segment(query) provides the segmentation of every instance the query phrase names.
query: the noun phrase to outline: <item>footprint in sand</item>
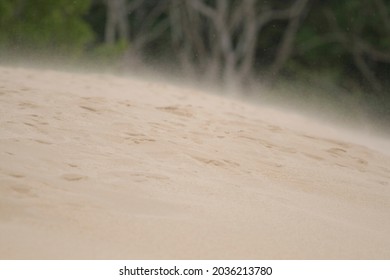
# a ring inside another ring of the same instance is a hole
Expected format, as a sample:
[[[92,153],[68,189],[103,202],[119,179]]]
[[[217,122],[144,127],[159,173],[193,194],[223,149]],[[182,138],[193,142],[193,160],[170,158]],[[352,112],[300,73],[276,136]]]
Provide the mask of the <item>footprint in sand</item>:
[[[24,87],[20,88],[20,91],[31,91],[34,89],[27,87]]]
[[[247,139],[260,144],[270,149],[275,147],[276,146],[267,141],[262,139],[249,136],[245,135],[240,135],[237,137]]]
[[[119,104],[126,107],[130,107],[134,106],[130,101],[126,100],[124,101],[118,102],[118,104]]]
[[[91,107],[89,106],[80,106],[80,108],[81,108],[88,111],[97,113],[99,110]]]
[[[348,152],[344,149],[335,147],[333,148],[327,149],[326,152],[334,156],[342,156],[346,154]]]
[[[366,160],[359,158],[354,158],[358,164],[365,166],[369,164],[368,163]]]
[[[238,163],[227,160],[217,160],[211,159],[195,156],[190,156],[194,159],[202,163],[219,167],[229,166],[230,167],[238,167],[241,165]]]
[[[350,145],[347,143],[346,143],[339,141],[331,139],[320,139],[328,143],[333,144],[346,149],[351,147],[351,145]]]
[[[151,143],[156,142],[156,140],[155,139],[151,139],[146,138],[142,139],[127,139],[130,140],[135,144]]]
[[[305,134],[297,134],[300,136],[310,139],[323,142],[341,147],[346,149],[351,147],[350,145],[344,142],[331,139],[323,138],[321,138]],[[336,147],[335,149],[337,149]]]
[[[26,122],[24,122],[25,125],[30,126],[36,128],[36,126],[34,124]]]
[[[270,131],[275,133],[277,132],[281,132],[282,130],[283,129],[278,126],[274,125],[268,125],[268,130],[270,130]]]
[[[176,122],[170,121],[172,122],[167,122],[169,123],[173,125],[173,126],[180,127],[185,127],[186,125],[182,123]]]
[[[134,177],[134,181],[138,183],[146,182],[150,180],[150,179],[160,181],[164,180],[162,181],[170,180],[170,178],[164,175],[159,174],[155,173],[150,173],[147,172],[143,173],[134,173],[130,174]]]
[[[46,141],[38,139],[31,139],[34,141],[40,144],[50,145],[54,144],[53,143]]]
[[[28,102],[22,102],[18,104],[20,108],[24,109],[29,108],[38,108],[39,106],[35,104]]]
[[[79,181],[87,179],[88,177],[84,175],[72,173],[66,173],[68,174],[64,174],[60,177],[63,177],[61,178],[67,181]]]
[[[147,138],[146,135],[138,133],[133,133],[127,132],[124,134],[131,136],[129,137],[123,137],[124,140],[129,140],[135,144],[150,143],[156,142],[156,140],[151,138]]]
[[[22,195],[30,194],[31,192],[31,187],[29,187],[21,185],[19,185],[11,187],[11,190],[19,194],[24,194]]]
[[[19,173],[8,173],[8,175],[14,178],[24,178],[25,176]]]
[[[166,106],[164,107],[155,107],[155,109],[169,113],[184,117],[193,117],[193,113],[189,110],[185,108],[177,107],[179,106]]]
[[[96,97],[82,97],[81,100],[79,107],[84,110],[95,113],[99,114],[104,112],[105,111],[110,111],[102,107],[102,105],[107,104],[108,101],[104,98]]]
[[[315,160],[322,161],[325,159],[319,156],[307,153],[302,153],[303,155],[307,157]]]
[[[390,184],[389,182],[383,181],[377,181],[380,185],[385,186],[389,186]]]

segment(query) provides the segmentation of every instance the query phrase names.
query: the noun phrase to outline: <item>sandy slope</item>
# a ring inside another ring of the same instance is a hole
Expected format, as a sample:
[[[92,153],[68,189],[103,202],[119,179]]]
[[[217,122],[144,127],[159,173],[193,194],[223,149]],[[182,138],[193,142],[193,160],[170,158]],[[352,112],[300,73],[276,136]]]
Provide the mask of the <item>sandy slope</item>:
[[[0,259],[70,258],[106,259],[117,258],[153,259],[181,258],[194,259],[274,259],[329,258],[365,259],[390,258],[390,154],[337,134],[337,130],[316,125],[302,118],[217,97],[162,83],[123,79],[104,75],[85,75],[2,67],[0,74]]]

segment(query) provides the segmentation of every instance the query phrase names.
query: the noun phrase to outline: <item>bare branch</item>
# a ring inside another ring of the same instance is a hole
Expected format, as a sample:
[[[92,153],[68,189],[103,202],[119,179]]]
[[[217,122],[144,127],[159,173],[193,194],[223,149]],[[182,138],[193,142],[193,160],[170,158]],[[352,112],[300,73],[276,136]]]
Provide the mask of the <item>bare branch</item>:
[[[148,31],[162,14],[168,9],[167,2],[165,1],[161,1],[157,3],[149,13],[145,15],[143,15],[142,25],[139,29],[139,33],[144,33]]]
[[[154,26],[158,19],[168,8],[168,2],[164,1],[161,1],[147,14],[142,23],[142,25],[139,29],[134,39],[134,44],[137,49],[141,50],[146,44],[160,36],[164,31],[168,29],[169,25],[169,19],[163,20],[156,26]]]
[[[380,82],[376,77],[374,71],[370,69],[365,60],[363,55],[366,53],[373,58],[379,59],[380,58],[385,60],[390,59],[387,54],[384,54],[374,49],[355,34],[354,34],[352,38],[341,31],[338,25],[337,20],[333,12],[328,9],[325,13],[329,22],[330,22],[331,26],[335,31],[335,35],[338,40],[344,47],[346,51],[350,52],[357,68],[363,76],[369,83],[374,90],[378,91],[382,90],[382,86]]]
[[[301,17],[306,7],[308,0],[297,0],[291,9],[290,14],[290,20],[288,25],[284,33],[283,39],[279,46],[274,63],[271,65],[270,70],[269,83],[272,84],[284,65],[285,63],[292,53],[293,43],[301,21]]]
[[[266,6],[264,10],[260,15],[258,21],[259,29],[260,29],[265,25],[271,21],[278,20],[286,20],[291,19],[297,16],[301,16],[302,11],[306,6],[309,0],[297,0],[291,7],[283,10],[273,10],[267,6]]]
[[[169,20],[167,19],[158,24],[156,27],[150,30],[146,33],[141,34],[143,35],[138,35],[136,39],[134,44],[136,48],[136,49],[140,50],[147,44],[159,37],[165,31],[169,28]]]
[[[214,9],[205,3],[201,0],[187,0],[187,1],[192,7],[203,15],[211,19],[215,18],[217,16],[216,13],[215,9]]]
[[[366,42],[364,42],[360,39],[359,38],[357,43],[360,50],[361,50],[368,55],[372,59],[375,61],[385,62],[386,63],[390,63],[390,53],[386,53],[376,49],[371,45]]]
[[[382,88],[381,84],[377,78],[376,77],[374,73],[369,67],[366,63],[359,50],[355,49],[353,52],[353,56],[355,63],[359,70],[367,81],[369,82],[375,91],[379,91],[383,89]]]

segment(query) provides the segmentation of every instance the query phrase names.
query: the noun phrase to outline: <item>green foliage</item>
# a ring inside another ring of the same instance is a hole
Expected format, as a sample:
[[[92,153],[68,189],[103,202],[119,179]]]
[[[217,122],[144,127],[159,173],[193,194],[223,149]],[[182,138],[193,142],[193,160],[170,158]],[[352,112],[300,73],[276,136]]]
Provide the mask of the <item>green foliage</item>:
[[[125,52],[128,47],[128,43],[124,41],[119,41],[114,44],[103,44],[98,46],[91,51],[90,56],[92,59],[97,60],[106,64],[114,64],[120,60],[123,56]]]
[[[0,28],[1,32],[0,39],[0,45],[3,49],[12,49],[20,51],[32,50],[37,51],[51,52],[61,54],[65,54],[81,52],[84,46],[94,38],[89,26],[83,21],[82,17],[88,9],[90,4],[90,0],[76,0],[72,1],[64,0],[0,0]]]

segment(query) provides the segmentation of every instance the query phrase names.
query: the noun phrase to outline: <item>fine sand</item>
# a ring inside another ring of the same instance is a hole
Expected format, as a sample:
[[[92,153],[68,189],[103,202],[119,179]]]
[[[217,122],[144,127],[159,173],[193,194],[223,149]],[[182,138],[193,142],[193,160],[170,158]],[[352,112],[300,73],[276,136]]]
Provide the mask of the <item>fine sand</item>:
[[[79,74],[17,68],[0,67],[0,259],[390,259],[390,147],[385,140],[379,144],[369,137],[350,136],[342,130],[318,124],[313,120],[273,109],[255,106],[159,81],[128,79],[99,74]]]

